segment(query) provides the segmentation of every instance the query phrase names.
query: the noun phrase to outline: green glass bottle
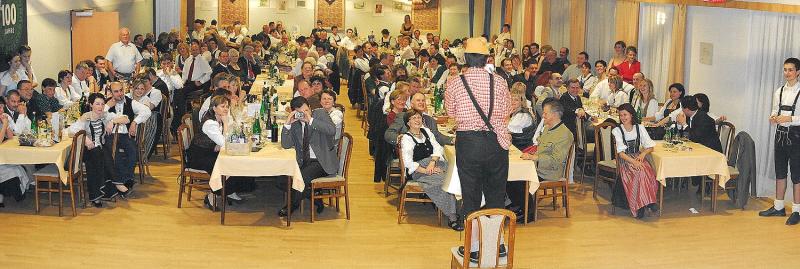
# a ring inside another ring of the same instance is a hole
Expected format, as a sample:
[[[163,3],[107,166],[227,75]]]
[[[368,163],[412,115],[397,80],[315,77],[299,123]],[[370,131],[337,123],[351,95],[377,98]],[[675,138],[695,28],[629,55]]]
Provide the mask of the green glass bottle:
[[[278,142],[278,129],[277,118],[275,117],[273,117],[272,124],[271,129],[272,127],[272,133],[271,140],[273,143]]]
[[[29,120],[31,120],[31,134],[36,135],[38,134],[38,120],[36,114],[36,112],[33,112],[33,117]]]
[[[259,117],[254,117],[254,119],[253,124],[251,129],[252,133],[251,137],[253,138],[252,140],[256,143],[260,142],[262,130]]]

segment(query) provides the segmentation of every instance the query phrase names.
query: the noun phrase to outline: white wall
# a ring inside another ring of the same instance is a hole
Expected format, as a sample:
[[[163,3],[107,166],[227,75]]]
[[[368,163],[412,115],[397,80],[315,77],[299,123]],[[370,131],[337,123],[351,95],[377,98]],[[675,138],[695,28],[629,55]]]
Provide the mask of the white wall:
[[[33,67],[39,80],[50,77],[55,78],[59,70],[67,69],[72,70],[71,63],[70,22],[70,10],[76,9],[93,8],[101,12],[115,11],[119,12],[120,25],[130,28],[133,34],[153,31],[153,0],[77,0],[63,1],[41,0],[27,0],[28,14],[28,42],[33,51]]]
[[[345,0],[345,26],[339,25],[340,29],[357,27],[360,35],[367,36],[372,30],[377,36],[382,29],[386,28],[394,35],[398,34],[405,15],[410,15],[410,6],[406,6],[403,10],[398,10],[393,6],[394,1],[384,0],[383,16],[374,16],[373,11],[376,0],[366,0],[366,5],[364,9],[354,9],[353,0]],[[249,28],[251,34],[259,32],[262,26],[270,21],[283,21],[289,30],[294,26],[303,34],[309,34],[314,25],[314,8],[317,0],[308,0],[306,8],[297,8],[294,1],[289,1],[289,9],[287,14],[277,14],[276,0],[271,0],[270,8],[259,7],[259,0],[249,0]],[[464,37],[468,35],[468,11],[467,0],[441,0],[442,10],[441,14],[442,18],[441,33],[446,37]],[[195,17],[209,21],[218,17],[218,0],[199,0],[195,8]]]

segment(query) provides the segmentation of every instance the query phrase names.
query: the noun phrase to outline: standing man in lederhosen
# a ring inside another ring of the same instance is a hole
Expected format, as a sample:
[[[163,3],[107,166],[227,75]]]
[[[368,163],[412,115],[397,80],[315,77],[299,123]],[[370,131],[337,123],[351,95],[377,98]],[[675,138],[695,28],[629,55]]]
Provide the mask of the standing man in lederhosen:
[[[798,68],[800,68],[800,59],[790,58],[784,61],[783,73],[787,83],[776,90],[773,96],[772,109],[769,120],[770,124],[777,124],[774,147],[776,182],[776,196],[773,207],[760,212],[759,215],[764,217],[777,216],[786,216],[786,210],[784,206],[784,201],[787,185],[788,170],[791,169],[791,178],[793,185],[793,199],[792,212],[785,225],[796,225],[800,220],[800,112],[798,112],[798,98],[800,98],[800,84],[798,84]]]

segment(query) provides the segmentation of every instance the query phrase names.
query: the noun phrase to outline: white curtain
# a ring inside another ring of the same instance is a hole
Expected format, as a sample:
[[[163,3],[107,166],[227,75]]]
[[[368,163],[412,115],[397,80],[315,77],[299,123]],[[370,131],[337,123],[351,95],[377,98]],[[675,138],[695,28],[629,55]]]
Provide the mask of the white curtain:
[[[525,0],[513,0],[512,8],[513,6],[512,15],[512,27],[511,31],[512,35],[512,39],[515,40],[515,44],[519,51],[523,45],[524,26],[525,14]]]
[[[556,0],[554,1],[550,1],[550,22],[549,43],[553,48],[557,50],[562,47],[569,47],[570,43],[570,12],[569,1]],[[574,52],[573,55],[578,53]]]
[[[670,4],[661,4],[641,3],[640,12],[640,21],[638,46],[638,57],[641,64],[642,73],[653,82],[655,93],[667,92],[664,89],[673,82],[668,81],[671,41],[672,43],[672,30],[674,6]],[[665,94],[656,94],[657,99],[662,103],[665,98]]]
[[[585,50],[590,56],[590,62],[594,65],[593,63],[598,60],[602,60],[609,61],[614,54],[615,14],[616,0],[591,0],[587,2],[586,33]]]
[[[155,28],[155,33],[169,32],[173,29],[180,29],[181,7],[180,0],[159,0],[154,2],[156,6],[155,11],[156,15]]]
[[[771,111],[773,94],[776,89],[785,83],[783,76],[783,61],[788,58],[800,56],[800,30],[800,17],[795,15],[765,12],[753,12],[749,32],[749,38],[750,42],[747,53],[747,72],[743,74],[732,74],[747,76],[746,92],[750,95],[745,97],[751,103],[748,109],[750,115],[744,129],[748,130],[756,145],[757,175],[757,195],[762,197],[775,195],[775,181],[773,145],[775,126],[768,123],[768,118]],[[792,189],[790,185],[787,192],[787,200],[792,198]]]

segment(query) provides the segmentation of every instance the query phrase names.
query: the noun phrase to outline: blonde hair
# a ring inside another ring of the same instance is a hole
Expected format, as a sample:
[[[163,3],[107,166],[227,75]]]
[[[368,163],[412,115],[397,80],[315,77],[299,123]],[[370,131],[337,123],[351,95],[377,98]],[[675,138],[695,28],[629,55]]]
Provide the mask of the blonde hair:
[[[525,111],[527,112],[531,110],[528,106],[527,100],[525,96],[527,90],[527,86],[523,83],[521,82],[517,82],[512,85],[511,90],[511,96],[512,100],[517,99],[520,101],[520,108],[516,111],[512,112],[515,113],[521,111]]]
[[[393,102],[402,96],[405,96],[407,88],[409,87],[409,84],[404,82],[398,82],[396,86],[395,85],[395,89],[389,96],[389,102],[390,106],[389,107],[386,111],[387,113],[393,110],[394,106]]]

